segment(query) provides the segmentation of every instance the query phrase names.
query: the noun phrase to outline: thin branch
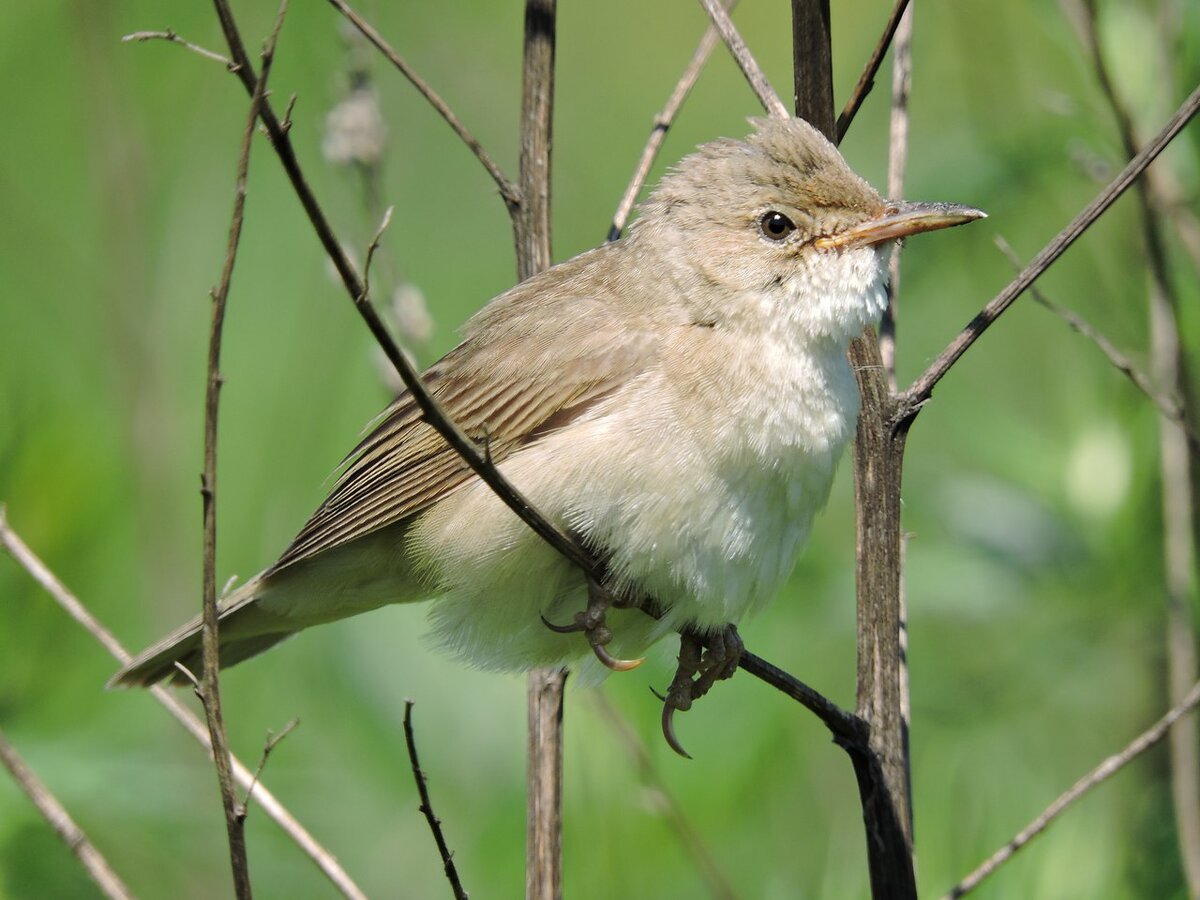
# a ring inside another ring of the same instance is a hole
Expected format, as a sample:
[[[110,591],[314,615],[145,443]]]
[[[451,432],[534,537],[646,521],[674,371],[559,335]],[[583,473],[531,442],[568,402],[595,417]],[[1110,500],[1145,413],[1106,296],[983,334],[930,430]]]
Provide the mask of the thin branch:
[[[146,42],[154,40],[161,40],[175,43],[205,58],[222,63],[228,69],[232,69],[235,65],[230,59],[220,54],[188,41],[170,29],[162,31],[141,31],[128,34],[121,38],[121,42]]]
[[[328,0],[332,5],[371,43],[386,57],[432,106],[476,157],[496,184],[511,216],[521,204],[520,192],[506,176],[480,143],[466,128],[446,103],[384,39],[375,28],[342,0]]]
[[[907,5],[908,0],[900,0],[896,9],[902,9],[902,16],[895,26],[889,22],[887,37],[896,36],[893,63],[887,185],[887,196],[894,199],[902,199],[904,190],[904,173],[907,161],[909,116],[908,105],[912,81],[912,10]],[[896,324],[902,243],[894,241],[889,258],[888,304],[882,319],[880,329],[880,354],[887,372],[889,388],[894,394],[897,390],[896,375]],[[844,133],[839,119],[839,143]]]
[[[679,111],[698,79],[719,38],[719,33],[715,25],[710,25],[706,30],[685,70],[676,84],[663,109],[655,116],[652,130],[627,188],[618,205],[607,237],[607,241],[615,241],[620,237],[637,198],[647,179],[652,166]],[[729,12],[736,6],[737,0],[730,0],[724,8]]]
[[[909,0],[897,0],[881,36],[836,123],[837,144],[841,142],[865,99],[874,86],[874,80],[908,5]]]
[[[282,130],[269,98],[265,98],[259,115],[283,167],[316,233],[359,313],[418,406],[425,421],[439,433],[480,479],[536,533],[572,562],[587,572],[594,563],[577,542],[542,516],[532,505],[480,452],[477,444],[454,424],[395,341],[363,290],[361,279],[336,236],[305,178],[288,135]],[[253,92],[256,81],[253,68],[226,0],[213,0],[235,63],[235,73],[248,92]]]
[[[718,0],[699,0],[761,103],[770,116],[776,118],[790,118],[788,110],[770,84],[739,33],[734,26],[728,13]]]
[[[1086,208],[1053,239],[1024,270],[989,303],[945,349],[902,396],[900,419],[911,419],[931,396],[936,384],[992,323],[1118,199],[1188,123],[1200,108],[1200,86],[1197,86],[1159,133]]]
[[[389,226],[394,210],[394,206],[389,206],[386,210],[379,226],[371,242],[368,246],[365,257],[362,283],[363,295],[363,301],[369,297],[371,265],[375,254],[379,248],[382,235]]]
[[[1013,838],[944,895],[943,900],[956,900],[975,888],[997,868],[1044,830],[1064,811],[1088,792],[1102,783],[1163,739],[1177,721],[1200,703],[1200,682],[1196,682],[1182,702],[1171,709],[1152,726],[1137,737],[1121,751],[1107,758],[1060,796]]]
[[[453,860],[453,853],[447,845],[441,826],[441,821],[434,812],[428,790],[427,780],[419,762],[412,720],[413,701],[406,698],[403,724],[407,749],[420,800],[419,810],[425,817],[432,833],[443,863],[445,874],[449,882],[456,900],[465,900],[469,896],[463,887]]]
[[[52,598],[66,613],[98,642],[122,665],[128,664],[133,658],[115,637],[62,583],[11,528],[7,522],[4,507],[0,504],[0,545]],[[365,895],[332,855],[294,818],[290,812],[261,782],[255,788],[255,798],[266,813],[318,867],[342,894],[351,900],[365,900]],[[208,731],[198,717],[180,703],[170,691],[160,684],[149,687],[150,693],[184,728],[202,746],[211,751]],[[232,757],[235,778],[245,790],[253,784],[253,775],[241,761]]]
[[[286,14],[288,0],[282,0],[273,28],[262,52],[262,71],[252,96],[238,158],[234,204],[225,259],[219,283],[212,296],[213,306],[208,356],[204,416],[204,470],[202,474],[203,535],[203,611],[202,644],[203,686],[199,694],[208,722],[214,761],[224,808],[235,891],[240,900],[248,900],[252,895],[244,827],[245,811],[236,794],[219,690],[219,617],[216,592],[216,465],[219,398],[222,381],[219,366],[225,312],[244,219],[247,175],[254,132],[265,93],[276,44]]]
[[[258,765],[255,771],[250,785],[246,790],[245,800],[243,802],[243,815],[248,813],[249,805],[269,758],[275,747],[299,726],[300,722],[299,717],[293,717],[278,734],[268,731]]]
[[[115,900],[132,900],[133,896],[120,878],[55,796],[26,764],[1,730],[0,733],[0,761],[46,821],[80,862],[89,876],[105,897]]]
[[[717,863],[702,836],[695,828],[649,752],[646,744],[604,692],[593,691],[589,695],[598,710],[630,756],[643,786],[654,794],[667,822],[675,832],[684,848],[691,857],[708,886],[710,896],[724,900],[732,900],[738,895],[732,884]]]
[[[1030,289],[1031,297],[1040,305],[1057,315],[1073,330],[1093,343],[1103,354],[1114,368],[1126,376],[1139,391],[1154,404],[1161,414],[1180,427],[1194,452],[1200,453],[1200,438],[1187,420],[1185,408],[1179,400],[1157,389],[1150,377],[1122,352],[1102,333],[1079,314],[1050,300],[1035,284]],[[1003,236],[997,235],[995,239],[997,245],[1017,271],[1022,267],[1019,258]]]

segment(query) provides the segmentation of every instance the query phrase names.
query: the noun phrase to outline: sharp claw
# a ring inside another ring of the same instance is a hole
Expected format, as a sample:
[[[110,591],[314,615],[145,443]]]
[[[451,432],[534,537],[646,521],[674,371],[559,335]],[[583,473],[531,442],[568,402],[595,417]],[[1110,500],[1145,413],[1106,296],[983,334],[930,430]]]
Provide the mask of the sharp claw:
[[[618,659],[609,654],[602,644],[592,644],[593,652],[600,662],[610,669],[619,672],[629,671],[638,667],[644,662],[644,658],[640,658],[633,660]]]
[[[691,755],[685,750],[678,740],[674,732],[673,723],[673,716],[676,708],[668,702],[664,701],[662,717],[662,730],[666,741],[671,748],[678,754],[687,759],[692,759]]]
[[[549,621],[544,615],[540,615],[541,620],[547,628],[557,633],[564,634],[575,633],[585,629],[577,621],[567,625],[558,625]]]
[[[667,700],[666,696],[655,689],[652,685],[648,685],[650,692],[659,700],[665,704]]]

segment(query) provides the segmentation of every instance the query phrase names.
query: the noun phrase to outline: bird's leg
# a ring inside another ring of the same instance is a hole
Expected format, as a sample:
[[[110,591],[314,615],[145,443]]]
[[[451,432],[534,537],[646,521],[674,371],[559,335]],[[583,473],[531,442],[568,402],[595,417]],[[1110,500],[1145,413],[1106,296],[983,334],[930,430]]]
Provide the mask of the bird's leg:
[[[611,599],[608,593],[595,581],[590,576],[587,580],[588,590],[588,603],[585,610],[576,614],[571,625],[555,625],[542,616],[543,623],[554,632],[561,633],[584,632],[594,654],[602,664],[614,671],[628,671],[641,665],[644,659],[626,660],[613,657],[604,646],[612,640],[612,632],[606,623],[606,614],[609,607],[622,608],[631,604]]]
[[[663,701],[662,727],[665,739],[671,748],[686,758],[691,758],[675,736],[673,725],[673,717],[676,710],[687,711],[695,700],[705,695],[716,681],[730,678],[737,669],[744,646],[735,626],[731,623],[707,634],[708,648],[704,648],[705,637],[692,628],[681,631],[678,665],[675,675]]]

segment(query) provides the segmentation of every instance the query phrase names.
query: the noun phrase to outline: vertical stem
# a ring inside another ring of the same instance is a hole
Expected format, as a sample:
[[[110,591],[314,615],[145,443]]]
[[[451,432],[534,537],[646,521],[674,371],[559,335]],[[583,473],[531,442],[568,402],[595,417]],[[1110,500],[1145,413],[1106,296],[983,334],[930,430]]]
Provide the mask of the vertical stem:
[[[853,757],[862,805],[873,898],[916,898],[912,855],[912,835],[907,756],[902,705],[900,622],[900,486],[907,427],[895,427],[898,397],[888,386],[875,333],[871,329],[851,344],[849,355],[862,396],[854,453],[857,536],[858,653],[857,713],[870,724],[869,744],[873,759]],[[834,126],[829,9],[828,0],[792,0],[797,113],[834,140]]]
[[[836,142],[830,34],[830,0],[792,0],[793,23],[793,50],[795,102],[796,115],[807,121],[832,141]]]
[[[519,280],[524,280],[549,267],[551,260],[550,221],[550,179],[555,46],[555,0],[526,0],[520,168],[519,174],[521,205],[513,221]],[[559,900],[562,895],[562,734],[563,690],[567,672],[557,669],[540,669],[529,673],[527,685],[528,715],[526,900]]]

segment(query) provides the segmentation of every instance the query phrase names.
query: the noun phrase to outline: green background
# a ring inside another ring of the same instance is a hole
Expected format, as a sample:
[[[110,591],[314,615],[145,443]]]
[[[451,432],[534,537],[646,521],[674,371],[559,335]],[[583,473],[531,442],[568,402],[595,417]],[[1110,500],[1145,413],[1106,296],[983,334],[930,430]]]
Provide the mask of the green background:
[[[0,495],[13,526],[119,638],[136,651],[199,607],[202,407],[209,301],[223,258],[245,94],[220,66],[168,44],[122,45],[121,34],[162,27],[223,50],[214,15],[204,3],[6,2],[0,38]],[[922,893],[943,892],[1083,773],[1165,710],[1160,498],[1155,411],[1091,346],[1025,297],[949,374],[911,433],[905,478],[916,838]],[[412,698],[425,769],[465,884],[475,897],[517,897],[523,889],[524,680],[468,671],[425,646],[423,608],[392,608],[309,632],[222,678],[231,743],[245,761],[257,761],[265,734],[298,715],[302,724],[273,754],[264,779],[372,896],[423,897],[449,894],[416,798],[401,731],[403,698]],[[1000,233],[1028,260],[1121,166],[1114,124],[1076,37],[1057,5],[1040,0],[917,3],[908,198],[972,203],[991,213],[987,222],[911,241],[902,284],[900,380],[911,380],[1012,273],[992,240]],[[265,141],[257,140],[252,161],[247,221],[226,324],[220,448],[218,577],[251,575],[275,558],[327,489],[331,471],[387,397],[372,341],[337,284]],[[0,725],[139,896],[184,899],[227,895],[230,883],[215,778],[200,749],[144,694],[102,691],[115,663],[7,558],[0,558]],[[663,645],[638,672],[612,677],[599,691],[627,719],[719,866],[745,898],[866,896],[864,839],[851,767],[814,718],[743,673],[677,721],[694,761],[676,759],[658,736],[658,705],[646,687],[667,685],[673,652]],[[554,259],[564,259],[600,242],[650,127],[705,25],[691,0],[560,4],[554,159]],[[371,62],[389,135],[381,197],[397,208],[382,251],[379,285],[403,276],[423,290],[436,329],[418,355],[426,364],[453,345],[456,326],[515,279],[508,218],[486,173],[408,85],[376,57]],[[583,898],[704,896],[705,883],[591,690],[566,697],[566,896]],[[1183,897],[1164,750],[1159,747],[1095,792],[978,892],[980,897]],[[522,13],[518,3],[364,4],[363,11],[445,98],[511,175],[516,172]],[[854,694],[853,506],[846,465],[792,580],[768,612],[743,627],[747,646],[849,706]],[[316,192],[357,258],[376,225],[355,174],[329,165],[319,152],[325,114],[346,92],[347,53],[337,13],[316,0],[296,0],[284,30],[271,83],[278,102],[297,92],[293,138]],[[1041,281],[1046,293],[1086,315],[1138,361],[1147,361],[1146,275],[1135,203],[1127,197]],[[1178,1],[1165,43],[1157,5],[1101,3],[1104,41],[1144,136],[1154,132],[1200,77],[1200,9]],[[75,897],[95,890],[15,787],[0,777],[0,898]],[[705,139],[743,135],[758,107],[727,53],[719,47],[664,149],[656,173]],[[248,835],[254,884],[260,897],[332,897],[325,880],[257,808],[250,811]],[[834,4],[834,60],[839,107],[875,42],[891,3]],[[786,4],[746,0],[734,17],[777,89],[790,94],[790,26]],[[879,187],[885,181],[890,62],[842,148],[852,165]],[[1173,251],[1187,342],[1200,344],[1197,274]],[[1195,202],[1200,161],[1194,125],[1165,157]],[[268,31],[274,4],[237,5],[250,47]]]

